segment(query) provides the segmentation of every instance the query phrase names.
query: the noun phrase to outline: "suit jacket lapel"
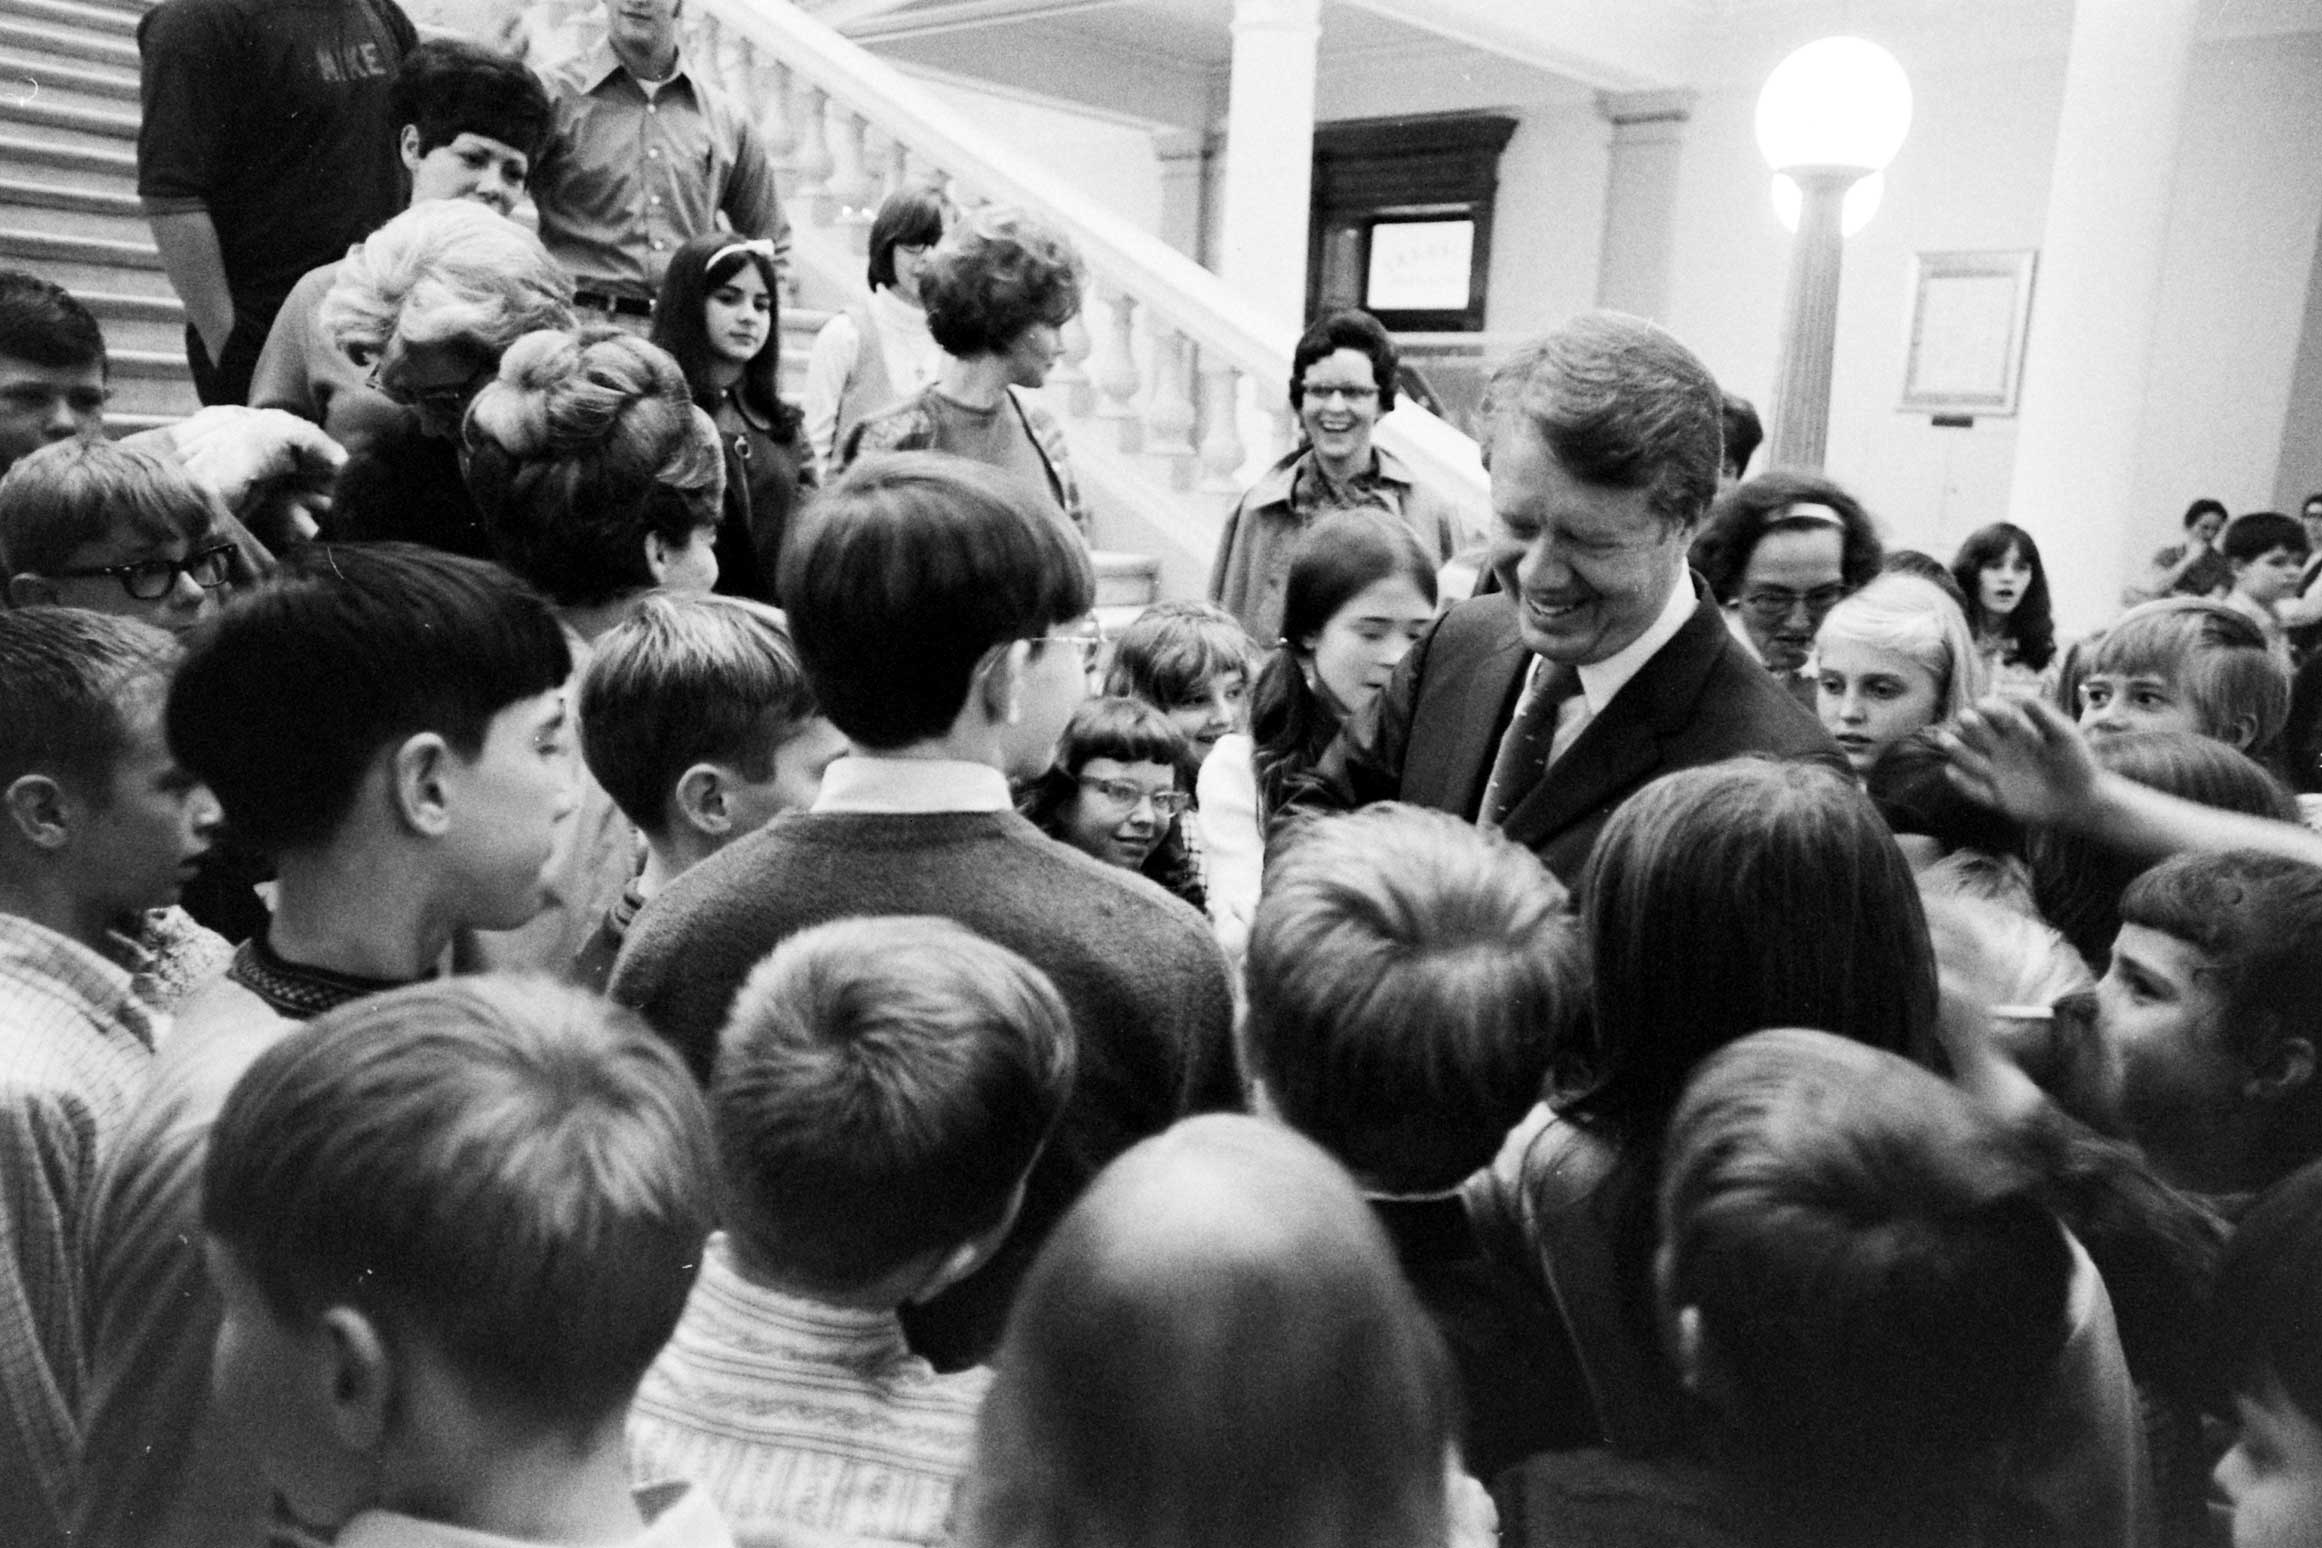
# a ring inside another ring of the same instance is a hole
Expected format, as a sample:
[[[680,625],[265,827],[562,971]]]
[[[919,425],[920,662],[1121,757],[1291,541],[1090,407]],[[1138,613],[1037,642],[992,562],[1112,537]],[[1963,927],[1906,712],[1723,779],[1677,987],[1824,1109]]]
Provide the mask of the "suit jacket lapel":
[[[1403,799],[1473,818],[1531,657],[1516,630],[1511,610],[1504,636],[1496,635],[1463,661],[1430,662],[1425,694],[1432,702],[1414,715],[1414,740],[1407,750],[1401,792]]]

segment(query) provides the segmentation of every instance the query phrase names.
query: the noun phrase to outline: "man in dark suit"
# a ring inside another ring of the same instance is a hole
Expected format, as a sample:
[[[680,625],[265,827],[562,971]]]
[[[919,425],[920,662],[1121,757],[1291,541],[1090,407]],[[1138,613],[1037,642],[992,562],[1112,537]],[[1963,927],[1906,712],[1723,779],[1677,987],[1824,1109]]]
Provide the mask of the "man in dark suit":
[[[1592,312],[1526,345],[1495,371],[1485,406],[1495,524],[1491,563],[1501,589],[1450,608],[1405,658],[1377,703],[1346,726],[1292,803],[1305,809],[1342,809],[1391,798],[1459,813],[1533,849],[1567,884],[1575,884],[1599,829],[1624,798],[1664,773],[1753,752],[1846,766],[1820,727],[1734,638],[1684,556],[1718,486],[1722,393],[1703,365],[1670,335],[1640,318]]]

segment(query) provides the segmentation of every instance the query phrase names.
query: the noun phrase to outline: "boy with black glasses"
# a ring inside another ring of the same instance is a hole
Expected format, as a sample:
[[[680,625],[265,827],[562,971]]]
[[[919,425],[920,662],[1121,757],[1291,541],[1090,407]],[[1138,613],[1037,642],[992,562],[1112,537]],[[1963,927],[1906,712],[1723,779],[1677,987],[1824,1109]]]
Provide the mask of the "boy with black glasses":
[[[66,606],[134,618],[180,633],[215,611],[229,582],[247,577],[237,544],[217,529],[212,505],[179,463],[151,448],[76,437],[51,444],[20,458],[0,480],[0,566],[9,607]]]

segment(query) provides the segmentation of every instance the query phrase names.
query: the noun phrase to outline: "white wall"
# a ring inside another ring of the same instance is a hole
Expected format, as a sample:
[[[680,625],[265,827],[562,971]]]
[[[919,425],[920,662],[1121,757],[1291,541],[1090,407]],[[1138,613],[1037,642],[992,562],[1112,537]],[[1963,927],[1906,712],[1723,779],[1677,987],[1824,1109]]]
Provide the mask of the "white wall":
[[[1159,234],[1161,211],[1161,169],[1151,130],[967,85],[957,79],[907,71],[917,76],[946,104],[1000,141],[1036,158],[1041,167],[1142,230]]]
[[[2306,36],[2208,44],[2197,50],[2161,294],[2133,508],[2122,513],[2123,541],[2142,551],[2165,538],[2193,494],[2213,493],[2242,509],[2271,498],[2322,195],[2322,37]],[[2014,421],[1981,417],[1971,429],[1934,429],[1925,417],[1896,413],[1906,346],[1911,258],[1916,251],[2039,247],[2063,85],[2061,57],[1916,64],[1906,56],[1917,107],[1909,140],[1891,169],[1881,212],[1846,249],[1827,468],[1879,512],[1892,541],[1945,554],[1973,527],[2004,516],[2014,445]],[[1695,348],[1728,386],[1768,406],[1790,241],[1773,216],[1751,126],[1755,87],[1727,86],[1704,93],[1691,122],[1681,177],[1669,327]]]

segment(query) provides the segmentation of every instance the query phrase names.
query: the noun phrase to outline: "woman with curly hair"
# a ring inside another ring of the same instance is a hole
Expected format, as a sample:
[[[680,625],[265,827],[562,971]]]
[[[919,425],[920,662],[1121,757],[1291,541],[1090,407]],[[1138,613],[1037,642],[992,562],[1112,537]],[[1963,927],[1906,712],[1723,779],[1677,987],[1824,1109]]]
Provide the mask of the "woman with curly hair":
[[[1063,236],[1032,216],[1012,209],[987,207],[959,220],[930,257],[919,284],[929,328],[944,356],[931,386],[891,408],[859,421],[839,443],[838,468],[874,452],[936,449],[999,467],[1047,494],[1060,515],[1085,535],[1088,514],[1072,471],[1061,428],[1047,411],[1020,391],[1041,386],[1061,352],[1061,331],[1080,311],[1086,275],[1077,253]]]
[[[1815,707],[1815,683],[1805,672],[1814,636],[1831,607],[1879,573],[1885,554],[1870,513],[1851,494],[1831,481],[1804,473],[1774,472],[1746,481],[1718,497],[1692,550],[1692,560],[1725,610],[1730,627],[1809,711]]]
[[[1049,835],[1105,863],[1139,872],[1199,909],[1207,898],[1185,827],[1196,767],[1187,739],[1163,713],[1139,699],[1115,696],[1088,700],[1076,710],[1061,737],[1053,766],[1024,790],[1018,805],[1024,816]]]

